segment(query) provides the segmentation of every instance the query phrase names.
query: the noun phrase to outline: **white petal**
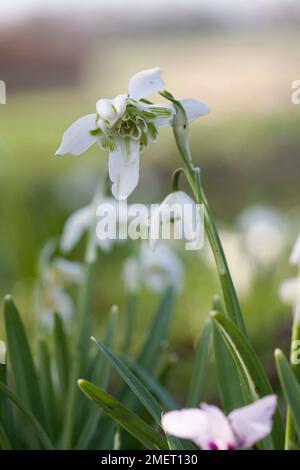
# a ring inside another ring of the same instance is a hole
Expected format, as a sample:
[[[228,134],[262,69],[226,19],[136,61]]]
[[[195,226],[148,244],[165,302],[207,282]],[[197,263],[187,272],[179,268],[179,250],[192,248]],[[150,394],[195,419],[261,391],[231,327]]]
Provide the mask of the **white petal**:
[[[252,404],[236,410],[229,414],[228,418],[236,436],[237,436],[239,443],[239,448],[249,448],[269,434],[272,429],[273,420],[272,420],[277,404],[277,397],[274,395],[269,395],[259,400]]]
[[[99,114],[101,118],[107,121],[112,125],[121,117],[122,117],[126,109],[126,102],[128,95],[124,94],[120,94],[113,99],[100,99],[96,104],[97,113]]]
[[[299,234],[294,246],[289,260],[290,264],[295,265],[300,265],[300,234]]]
[[[178,437],[178,438],[189,439],[196,443],[200,448],[202,440],[198,437],[205,435],[207,431],[207,424],[205,415],[200,409],[196,408],[194,409],[184,409],[177,411],[173,411],[165,413],[162,417],[162,426],[165,432],[168,434]]]
[[[89,226],[91,222],[93,213],[91,206],[86,206],[73,213],[70,217],[66,222],[63,231],[60,244],[61,249],[63,253],[68,253],[77,243],[80,239],[83,233]]]
[[[232,450],[236,448],[237,444],[236,439],[233,433],[230,425],[228,420],[222,411],[218,407],[204,403],[203,402],[200,409],[205,413],[207,422],[207,427],[206,434],[200,435],[201,443],[201,448],[208,450]]]
[[[6,343],[4,341],[0,340],[0,364],[4,365],[5,363],[6,365]]]
[[[129,94],[131,98],[135,100],[139,100],[148,96],[164,88],[164,83],[161,76],[161,69],[159,68],[147,69],[149,70],[142,71],[136,74],[130,79],[129,86]]]
[[[92,145],[97,141],[96,137],[91,135],[89,131],[95,130],[97,126],[96,123],[96,114],[89,114],[80,118],[73,123],[65,132],[63,136],[62,142],[59,148],[56,153],[56,155],[64,155],[68,153],[75,155],[79,155],[88,149]]]
[[[129,147],[127,150],[123,141],[120,141],[116,151],[109,154],[109,176],[112,182],[112,194],[117,200],[126,199],[134,190],[138,184],[139,176],[139,148],[140,144],[139,141],[129,140]]]
[[[190,122],[198,118],[199,117],[207,115],[210,111],[210,109],[208,105],[207,104],[196,99],[184,99],[179,101],[181,102],[181,103],[184,108],[187,115],[188,121]]]

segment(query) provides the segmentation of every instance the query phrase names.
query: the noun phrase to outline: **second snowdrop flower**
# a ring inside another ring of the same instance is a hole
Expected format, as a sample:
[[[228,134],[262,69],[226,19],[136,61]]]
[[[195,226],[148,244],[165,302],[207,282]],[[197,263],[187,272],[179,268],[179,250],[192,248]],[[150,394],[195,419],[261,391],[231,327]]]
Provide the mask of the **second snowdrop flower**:
[[[153,247],[154,243],[160,236],[160,232],[163,239],[171,239],[171,228],[173,227],[174,239],[186,240],[185,248],[188,250],[198,250],[202,248],[204,243],[204,205],[196,204],[184,191],[175,191],[167,196],[153,214],[151,214],[151,220],[149,237]]]

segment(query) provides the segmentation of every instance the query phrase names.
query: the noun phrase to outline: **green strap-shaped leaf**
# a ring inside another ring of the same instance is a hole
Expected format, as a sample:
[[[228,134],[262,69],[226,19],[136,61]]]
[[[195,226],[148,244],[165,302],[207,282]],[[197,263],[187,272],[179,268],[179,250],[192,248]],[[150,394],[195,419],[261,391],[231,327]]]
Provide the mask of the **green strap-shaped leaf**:
[[[140,353],[138,357],[137,361],[144,369],[152,370],[158,358],[161,347],[161,341],[165,339],[170,322],[172,313],[174,309],[174,298],[175,292],[173,288],[169,287],[166,291],[159,305],[151,325],[146,336]]]
[[[298,436],[300,436],[300,386],[292,369],[288,361],[281,350],[277,349],[275,352],[275,358],[277,370],[279,378],[284,394],[286,400],[290,408],[294,421]]]
[[[12,450],[12,446],[10,442],[9,441],[8,437],[3,427],[0,422],[0,449],[5,450]]]
[[[170,410],[178,408],[178,405],[166,389],[145,369],[132,359],[127,358],[125,362],[132,371],[146,386],[158,399],[159,401],[165,408]]]
[[[47,427],[50,436],[53,437],[58,427],[57,418],[56,400],[51,370],[51,359],[47,345],[46,341],[44,339],[39,341],[39,372],[41,387],[42,392],[45,405],[45,411]]]
[[[34,415],[21,401],[3,382],[0,382],[0,392],[6,395],[16,406],[26,419],[31,425],[35,431],[45,449],[50,450],[54,450],[54,447],[52,443],[41,425]]]
[[[69,379],[69,367],[66,365],[70,363],[69,359],[70,357],[69,355],[67,339],[65,330],[61,316],[57,313],[55,313],[54,318],[54,353],[55,361],[60,388],[62,397],[67,394]]]
[[[103,411],[111,417],[122,427],[139,441],[148,449],[157,448],[155,449],[163,450],[168,449],[168,445],[166,439],[157,432],[136,415],[114,398],[90,382],[83,380],[79,380],[78,384],[82,391],[92,400],[97,403]]]
[[[235,360],[239,370],[240,375],[247,393],[247,400],[250,402],[266,395],[273,394],[273,390],[264,370],[256,355],[252,347],[232,322],[222,314],[214,311],[211,315],[215,324],[222,335],[229,349]],[[272,432],[270,437],[264,440],[264,447],[278,449],[282,449],[284,444],[284,433],[282,419],[278,409],[274,417],[274,423]]]
[[[234,357],[232,355],[222,335],[219,331],[217,327],[213,324],[213,344],[218,386],[221,401],[224,412],[227,414],[233,410],[246,404],[246,402],[243,393],[243,386]]]
[[[95,411],[94,407],[90,407],[87,418],[82,429],[78,440],[76,444],[76,449],[86,449],[94,436],[101,416],[101,410]],[[91,378],[102,390],[106,390],[109,381],[110,367],[110,363],[104,355],[99,351],[97,351]],[[111,310],[108,320],[103,342],[107,347],[111,347],[116,333],[117,323],[117,310],[113,307]]]
[[[44,424],[44,412],[37,374],[33,360],[30,348],[22,321],[18,311],[11,297],[6,295],[4,307],[4,317],[7,340],[8,352],[8,359],[10,362],[14,378],[17,395],[21,400],[34,414]]]
[[[139,400],[144,406],[152,416],[157,423],[161,426],[161,415],[163,410],[159,404],[149,391],[143,384],[115,354],[108,348],[102,343],[94,338],[92,338],[98,347],[110,362],[115,369],[126,383]]]
[[[206,368],[208,359],[209,349],[211,334],[211,320],[209,319],[205,324],[202,336],[198,343],[195,358],[195,360],[188,392],[187,405],[189,407],[194,407],[198,406],[201,400],[203,395],[204,385],[206,383],[205,376]]]

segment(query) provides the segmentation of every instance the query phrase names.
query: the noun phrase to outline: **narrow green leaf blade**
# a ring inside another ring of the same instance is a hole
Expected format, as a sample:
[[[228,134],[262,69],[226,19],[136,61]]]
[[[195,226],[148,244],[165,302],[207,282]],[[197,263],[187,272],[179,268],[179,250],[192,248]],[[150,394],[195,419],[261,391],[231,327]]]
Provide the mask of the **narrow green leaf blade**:
[[[95,411],[94,407],[90,407],[87,419],[83,426],[78,440],[76,446],[77,449],[86,449],[91,441],[97,428],[101,415],[101,410]],[[91,376],[91,380],[97,384],[102,390],[106,390],[109,381],[110,369],[110,363],[104,355],[98,350],[97,353],[93,369]],[[105,332],[103,342],[107,347],[111,348],[116,332],[117,326],[118,312],[116,308],[112,307],[107,323],[106,331]]]
[[[159,404],[144,385],[114,353],[102,343],[94,338],[92,339],[98,347],[111,363],[112,365],[129,387],[139,400],[144,406],[152,416],[159,425],[161,425],[161,414],[163,410]]]
[[[42,426],[41,425],[34,415],[8,387],[2,382],[0,382],[0,392],[6,395],[16,406],[26,419],[31,425],[39,438],[45,449],[50,450],[54,450],[54,447]]]
[[[119,402],[111,396],[90,382],[83,380],[79,380],[78,384],[82,391],[92,400],[97,403],[103,411],[111,417],[122,427],[131,434],[144,445],[147,449],[156,448],[160,450],[168,449],[168,445],[166,439],[153,429],[140,418]]]
[[[233,323],[221,313],[213,312],[211,315],[216,325],[219,330],[236,362],[244,385],[247,392],[247,400],[250,402],[266,395],[273,394],[273,390],[264,370],[256,355],[252,347]],[[284,445],[284,430],[281,416],[277,408],[274,418],[274,423],[272,432],[269,438],[263,441],[265,446],[277,449],[282,449]]]
[[[70,358],[69,353],[67,339],[65,329],[61,317],[58,313],[54,313],[54,343],[55,363],[57,371],[61,393],[62,396],[66,396],[68,388],[69,378],[69,368],[67,365],[70,363],[69,358]]]
[[[205,378],[205,373],[208,359],[211,334],[211,321],[209,318],[205,323],[202,336],[198,343],[196,353],[194,365],[192,373],[192,378],[190,382],[188,393],[187,404],[188,407],[193,407],[198,406],[201,400],[203,395],[204,385],[206,381]]]
[[[279,378],[284,394],[286,400],[290,408],[294,421],[298,436],[300,436],[300,386],[290,365],[288,361],[280,349],[275,350],[275,358],[277,370]]]
[[[243,392],[243,384],[238,371],[236,363],[222,336],[217,327],[213,324],[213,343],[218,386],[222,405],[224,412],[227,414],[236,408],[238,408],[246,404]]]
[[[144,341],[142,348],[138,357],[137,362],[144,368],[151,371],[155,364],[159,354],[161,346],[161,342],[166,336],[170,322],[172,313],[173,312],[175,292],[173,288],[169,287],[166,291],[159,305],[156,313]]]
[[[169,410],[176,409],[178,408],[178,405],[166,389],[145,369],[132,359],[127,358],[125,361],[128,366],[133,373],[138,377],[153,394],[153,395],[157,397],[160,403],[162,403],[163,407]]]
[[[11,297],[6,295],[4,307],[4,317],[7,340],[8,352],[8,358],[10,361],[15,381],[16,393],[22,401],[35,415],[41,422],[44,422],[44,412],[37,374],[28,341],[22,321],[18,311]]]

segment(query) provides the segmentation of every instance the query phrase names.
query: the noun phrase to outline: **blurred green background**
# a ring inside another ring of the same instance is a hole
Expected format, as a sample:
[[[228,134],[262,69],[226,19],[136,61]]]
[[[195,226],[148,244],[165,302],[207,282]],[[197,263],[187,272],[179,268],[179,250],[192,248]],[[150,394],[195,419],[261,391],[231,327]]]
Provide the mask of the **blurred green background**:
[[[263,354],[271,376],[274,372],[272,357],[274,345],[288,350],[290,317],[289,308],[281,304],[277,294],[278,284],[293,272],[288,265],[289,249],[299,229],[300,107],[291,103],[291,82],[299,78],[300,11],[296,2],[274,1],[272,8],[259,8],[259,2],[245,2],[246,9],[223,1],[213,7],[206,1],[201,9],[196,1],[159,2],[106,2],[99,8],[87,0],[84,11],[65,0],[65,9],[47,10],[33,8],[27,16],[2,18],[0,38],[0,78],[7,84],[7,105],[0,105],[0,294],[12,293],[30,326],[33,309],[33,287],[36,279],[38,258],[41,248],[49,238],[59,236],[65,220],[71,212],[89,202],[98,179],[106,170],[107,156],[94,148],[79,157],[54,157],[63,133],[69,124],[85,113],[94,112],[96,100],[126,91],[129,78],[139,70],[160,66],[168,89],[178,98],[196,97],[210,104],[212,113],[191,125],[190,133],[194,158],[201,168],[203,184],[219,226],[234,231],[236,219],[243,210],[252,205],[267,205],[281,212],[286,221],[286,245],[271,266],[257,270],[242,295],[242,303],[254,342]],[[186,269],[184,290],[178,299],[172,330],[170,349],[176,351],[182,363],[189,366],[195,342],[210,308],[212,294],[218,290],[218,282],[203,253],[180,251]],[[170,190],[172,171],[181,164],[170,128],[162,130],[158,144],[152,146],[142,155],[140,184],[130,200],[145,202],[159,202]],[[111,304],[119,304],[122,312],[126,303],[126,295],[122,281],[122,264],[128,253],[127,246],[121,246],[106,254],[100,253],[98,278],[95,290],[94,313],[98,323],[102,325]],[[139,300],[139,316],[135,339],[138,344],[159,297],[144,289]],[[244,268],[238,257],[234,276],[238,282]],[[189,367],[178,367],[176,374],[178,381],[188,373]],[[73,259],[82,260],[81,245],[74,253]],[[18,0],[11,2],[18,10]]]

